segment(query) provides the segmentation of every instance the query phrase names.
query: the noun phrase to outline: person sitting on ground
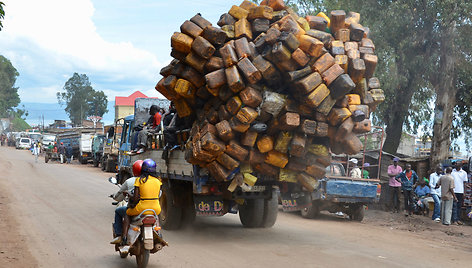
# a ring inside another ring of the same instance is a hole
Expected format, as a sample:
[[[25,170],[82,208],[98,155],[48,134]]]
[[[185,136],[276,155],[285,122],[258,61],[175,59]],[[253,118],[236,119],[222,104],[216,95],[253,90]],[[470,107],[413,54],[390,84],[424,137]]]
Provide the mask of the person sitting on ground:
[[[121,186],[118,192],[117,192],[112,196],[114,200],[120,202],[124,200],[127,195],[133,195],[134,187],[135,182],[137,177],[141,176],[141,172],[143,160],[138,160],[134,162],[132,168],[134,177],[127,179]],[[126,214],[127,206],[120,206],[115,209],[115,217],[113,225],[114,231],[116,237],[109,244],[122,244],[123,225],[123,221]]]
[[[141,173],[140,177],[136,179],[134,186],[134,194],[130,196],[130,200],[126,214],[123,225],[123,243],[127,245],[127,235],[131,219],[129,218],[138,215],[147,209],[152,209],[158,216],[161,211],[159,200],[159,196],[162,183],[160,177],[155,177],[156,169],[156,164],[154,160],[150,159],[145,159],[142,164]],[[143,212],[146,215],[153,215],[152,211]]]
[[[360,168],[356,165],[358,164],[358,160],[354,158],[352,158],[348,161],[351,162],[353,165],[353,167],[349,174],[350,177],[355,178],[362,178],[361,172]]]
[[[362,173],[362,177],[365,179],[370,179],[369,173],[370,172],[366,169],[370,167],[370,163],[366,162],[366,164],[365,162],[363,166],[364,168]]]
[[[147,144],[148,133],[151,132],[158,132],[160,128],[161,120],[162,116],[159,111],[159,109],[157,105],[151,105],[149,113],[151,116],[145,124],[143,129],[138,132],[137,135],[137,149],[136,153],[142,153],[146,150]]]
[[[421,209],[427,213],[429,212],[429,205],[427,201],[427,197],[429,197],[431,192],[430,188],[427,184],[426,180],[424,178],[419,180],[419,184],[417,185],[415,189],[415,193],[418,199],[418,204]]]
[[[418,179],[418,177],[415,171],[411,169],[411,164],[407,163],[406,166],[405,170],[396,176],[396,179],[401,183],[404,197],[405,211],[405,216],[411,215],[413,212],[413,188],[416,183],[417,183]]]

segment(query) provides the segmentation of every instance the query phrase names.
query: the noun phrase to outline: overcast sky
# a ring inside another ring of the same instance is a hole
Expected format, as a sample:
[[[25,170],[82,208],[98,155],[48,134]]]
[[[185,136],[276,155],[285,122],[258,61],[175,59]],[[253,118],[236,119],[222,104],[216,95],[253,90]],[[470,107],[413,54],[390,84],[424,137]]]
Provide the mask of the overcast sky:
[[[50,103],[57,102],[56,92],[62,89],[65,83],[75,72],[87,74],[95,89],[104,91],[112,102],[116,95],[126,96],[138,89],[149,96],[159,96],[154,87],[159,78],[159,70],[170,61],[170,37],[174,31],[178,31],[183,22],[199,12],[215,25],[221,14],[227,12],[233,4],[239,5],[243,1],[225,0],[181,0],[175,1],[157,0],[4,0],[6,14],[3,29],[0,33],[0,54],[10,59],[20,74],[17,84],[22,102],[31,102]]]

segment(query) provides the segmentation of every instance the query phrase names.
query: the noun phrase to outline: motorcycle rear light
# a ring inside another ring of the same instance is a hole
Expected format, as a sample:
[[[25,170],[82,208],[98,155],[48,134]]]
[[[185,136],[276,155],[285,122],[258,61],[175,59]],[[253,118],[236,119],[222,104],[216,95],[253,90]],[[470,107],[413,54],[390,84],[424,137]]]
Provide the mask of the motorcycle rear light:
[[[144,218],[143,217],[142,223],[146,225],[153,225],[156,221],[156,219],[152,216],[148,216]]]
[[[134,226],[133,231],[138,232],[139,231],[139,227],[135,227]]]
[[[218,191],[218,186],[214,185],[210,188],[210,192],[213,193],[219,192]]]
[[[155,226],[154,229],[156,231],[160,231],[161,229],[161,227],[159,226]]]

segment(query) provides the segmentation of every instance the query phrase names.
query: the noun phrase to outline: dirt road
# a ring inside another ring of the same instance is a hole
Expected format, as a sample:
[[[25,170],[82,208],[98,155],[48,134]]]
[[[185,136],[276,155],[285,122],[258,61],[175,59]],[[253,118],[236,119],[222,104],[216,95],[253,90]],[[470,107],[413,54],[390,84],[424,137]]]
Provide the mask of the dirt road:
[[[407,266],[422,267],[440,267],[469,264],[472,247],[472,226],[456,226],[444,227],[419,216],[406,219],[400,215],[394,215],[383,212],[369,211],[363,223],[352,222],[330,215],[324,215],[318,220],[305,220],[297,214],[280,212],[275,227],[268,229],[243,229],[236,214],[217,218],[207,218],[197,217],[196,223],[189,229],[177,231],[165,231],[164,235],[171,245],[164,250],[151,256],[149,267],[369,267],[403,267]],[[110,175],[90,166],[62,165],[55,163],[45,164],[43,158],[37,164],[29,152],[0,147],[0,238],[0,267],[135,267],[135,258],[120,259],[108,243],[111,238],[111,224],[114,208],[108,195],[118,189],[106,180]]]

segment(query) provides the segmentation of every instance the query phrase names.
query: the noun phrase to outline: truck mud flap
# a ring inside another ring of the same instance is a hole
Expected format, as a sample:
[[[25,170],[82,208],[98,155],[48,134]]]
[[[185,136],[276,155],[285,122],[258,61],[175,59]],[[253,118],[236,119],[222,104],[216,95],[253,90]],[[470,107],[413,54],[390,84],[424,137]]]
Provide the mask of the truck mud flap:
[[[196,212],[196,215],[203,216],[221,216],[225,214],[226,214],[224,200],[219,196],[212,196],[194,195],[194,200]]]
[[[300,192],[296,193],[285,193],[281,194],[281,198],[282,206],[284,212],[293,211],[298,211],[307,207],[311,206],[311,202],[310,194],[308,193],[303,192]]]

